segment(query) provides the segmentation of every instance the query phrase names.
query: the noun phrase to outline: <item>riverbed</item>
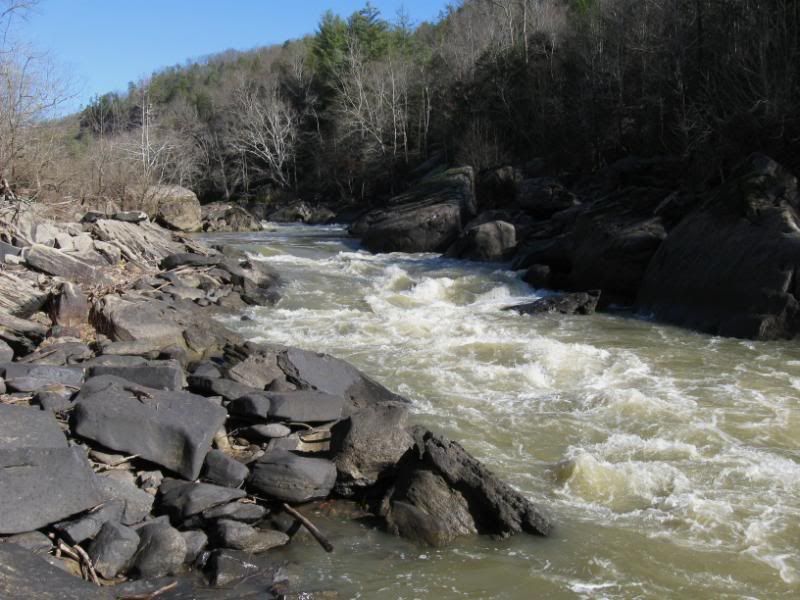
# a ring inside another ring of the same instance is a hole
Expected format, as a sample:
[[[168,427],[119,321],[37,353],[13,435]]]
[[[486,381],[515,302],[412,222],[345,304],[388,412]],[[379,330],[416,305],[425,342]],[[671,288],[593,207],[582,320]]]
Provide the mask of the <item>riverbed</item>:
[[[312,544],[293,544],[283,557],[303,563],[303,577],[319,589],[334,589],[344,598],[385,599],[666,598],[795,598],[800,593],[800,346],[795,342],[755,342],[718,338],[657,324],[633,315],[523,316],[500,309],[548,294],[525,284],[507,265],[456,261],[429,254],[370,255],[337,227],[271,226],[264,233],[207,235],[210,241],[235,244],[277,268],[285,280],[282,299],[273,307],[250,308],[224,322],[251,340],[282,343],[325,352],[349,361],[388,387],[413,400],[413,420],[450,436],[544,509],[556,524],[549,539],[521,535],[509,540],[469,539],[443,550],[421,547],[334,514],[321,520],[338,549],[329,556]]]

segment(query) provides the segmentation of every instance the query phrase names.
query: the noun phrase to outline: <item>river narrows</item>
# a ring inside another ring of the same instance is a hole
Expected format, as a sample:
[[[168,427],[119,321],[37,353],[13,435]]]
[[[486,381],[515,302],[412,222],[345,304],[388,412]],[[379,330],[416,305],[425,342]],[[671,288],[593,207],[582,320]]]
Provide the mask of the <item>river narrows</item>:
[[[800,595],[800,347],[796,342],[760,343],[710,337],[619,315],[529,317],[499,310],[504,306],[540,296],[504,266],[446,260],[434,255],[372,255],[363,251],[337,227],[271,226],[272,232],[208,235],[209,240],[236,244],[277,268],[287,283],[276,307],[247,309],[248,322],[232,316],[224,322],[250,339],[288,344],[325,352],[350,361],[391,389],[414,400],[414,420],[450,436],[546,510],[557,525],[549,540],[522,535],[503,542],[479,537],[442,550],[419,547],[370,528],[333,517],[321,522],[338,546],[329,556],[311,544],[292,544],[288,558],[302,558],[306,577],[323,589],[337,589],[346,598],[503,598],[794,598]]]

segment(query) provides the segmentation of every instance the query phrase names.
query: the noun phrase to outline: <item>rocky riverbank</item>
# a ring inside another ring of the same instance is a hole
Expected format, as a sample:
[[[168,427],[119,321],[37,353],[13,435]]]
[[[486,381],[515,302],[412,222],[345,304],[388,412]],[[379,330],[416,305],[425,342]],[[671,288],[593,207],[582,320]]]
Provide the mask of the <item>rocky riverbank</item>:
[[[727,180],[712,179],[698,191],[690,187],[683,162],[668,158],[626,158],[591,176],[576,178],[550,176],[545,166],[536,161],[522,168],[509,166],[476,173],[469,167],[435,168],[406,191],[360,217],[350,229],[373,252],[439,252],[455,258],[485,261],[509,261],[532,286],[566,292],[565,301],[540,304],[522,311],[593,312],[595,304],[601,309],[621,307],[671,323],[713,334],[763,340],[794,338],[800,331],[800,307],[796,273],[800,258],[800,195],[796,178],[770,158],[755,154],[737,168]]]
[[[6,206],[0,215],[0,393],[0,595],[4,598],[73,598],[296,597],[305,590],[297,569],[271,557],[270,551],[286,544],[306,526],[327,550],[337,542],[315,531],[306,502],[322,499],[359,501],[387,530],[425,544],[444,545],[463,535],[548,534],[552,525],[537,507],[497,478],[456,443],[409,423],[408,402],[344,361],[306,349],[249,343],[217,323],[213,316],[276,301],[280,294],[281,274],[227,246],[208,247],[176,231],[164,230],[138,211],[86,215],[80,223],[56,223],[45,219],[32,207]]]

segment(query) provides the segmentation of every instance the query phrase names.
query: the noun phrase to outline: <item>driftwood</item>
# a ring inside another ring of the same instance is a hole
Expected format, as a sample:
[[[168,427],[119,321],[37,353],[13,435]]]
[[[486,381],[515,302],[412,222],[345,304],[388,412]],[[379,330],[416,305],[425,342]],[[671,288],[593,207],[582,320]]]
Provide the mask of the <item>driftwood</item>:
[[[334,547],[314,524],[299,512],[284,502],[282,506],[284,510],[298,520],[305,527],[324,549],[328,553],[333,552]]]

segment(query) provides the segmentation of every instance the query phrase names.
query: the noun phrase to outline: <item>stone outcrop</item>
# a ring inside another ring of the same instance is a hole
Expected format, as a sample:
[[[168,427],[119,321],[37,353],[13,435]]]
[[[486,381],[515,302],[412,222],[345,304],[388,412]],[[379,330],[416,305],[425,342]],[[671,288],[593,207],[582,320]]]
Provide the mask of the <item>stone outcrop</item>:
[[[386,207],[370,211],[353,224],[350,231],[355,235],[360,236],[365,247],[374,252],[444,252],[460,235],[464,226],[476,213],[473,170],[469,167],[462,167],[427,176],[406,192],[392,198]]]

